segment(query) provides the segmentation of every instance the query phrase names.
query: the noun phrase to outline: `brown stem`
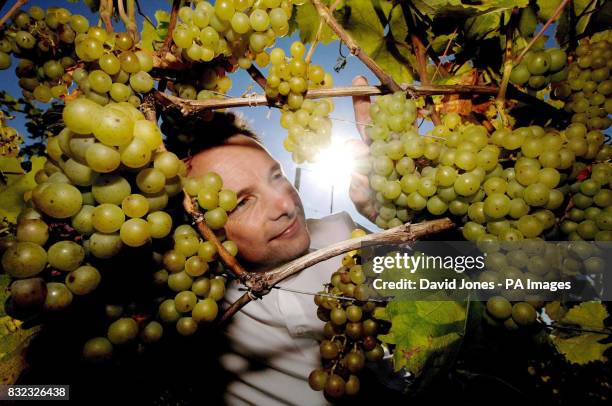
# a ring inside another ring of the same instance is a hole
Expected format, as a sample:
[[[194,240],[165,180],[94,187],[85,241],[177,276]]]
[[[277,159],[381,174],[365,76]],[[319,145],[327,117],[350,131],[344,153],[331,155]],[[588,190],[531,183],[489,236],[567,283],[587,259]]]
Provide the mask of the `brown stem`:
[[[0,27],[3,27],[6,22],[24,5],[26,4],[28,0],[17,0],[13,5],[0,19]]]
[[[236,313],[243,307],[251,301],[253,300],[251,295],[248,292],[244,294],[237,300],[228,308],[224,312],[218,322],[218,326],[221,326],[231,319],[232,316]]]
[[[128,31],[131,35],[135,43],[139,43],[140,37],[137,27],[136,19],[135,14],[136,9],[135,0],[127,0],[127,10],[128,18],[129,22]]]
[[[506,38],[504,61],[502,78],[497,96],[495,101],[496,107],[500,115],[502,121],[502,125],[507,128],[511,126],[505,110],[506,93],[514,63],[512,56],[513,40],[513,35],[518,16],[519,10],[518,8],[514,8],[511,13],[506,30]]]
[[[173,0],[172,9],[169,23],[167,31],[167,35],[164,41],[161,49],[167,52],[170,48],[172,43],[172,37],[174,29],[175,29],[180,5],[181,1],[179,0]]]
[[[308,65],[311,62],[314,51],[319,43],[323,28],[325,24],[325,20],[321,19],[319,23],[315,37],[311,45],[305,58],[305,61]],[[333,15],[333,13],[337,7],[341,0],[337,0],[330,6],[329,11],[330,15]]]
[[[361,248],[364,243],[368,245],[379,245],[392,243],[399,244],[412,241],[450,229],[454,227],[454,223],[449,218],[443,218],[414,224],[405,224],[391,229],[357,238],[339,242],[296,259],[284,265],[272,270],[252,274],[252,278],[246,284],[250,291],[230,306],[222,316],[223,321],[227,320],[244,306],[252,300],[249,293],[259,296],[264,296],[277,284],[290,276],[300,272],[320,262],[347,252]]]
[[[186,212],[190,215],[202,237],[214,244],[220,257],[235,277],[239,278],[244,284],[248,283],[253,274],[247,272],[239,263],[236,258],[229,253],[221,243],[213,231],[207,226],[203,215],[194,203],[193,199],[185,192],[183,202],[183,206]]]
[[[247,71],[251,77],[261,88],[265,90],[266,84],[267,83],[266,79],[259,69],[253,64],[247,69]]]
[[[518,65],[522,60],[526,54],[537,40],[543,35],[546,30],[558,17],[567,4],[570,3],[570,0],[563,0],[555,10],[551,17],[548,20],[541,28],[540,30],[532,39],[519,55],[515,58],[514,63]]]
[[[363,62],[381,82],[381,83],[392,91],[398,91],[402,90],[392,77],[385,72],[373,59],[368,56],[334,18],[329,11],[321,1],[322,0],[312,0],[313,4],[321,17],[328,25],[345,45],[349,48],[350,52]]]
[[[417,69],[419,74],[419,78],[421,82],[425,85],[430,85],[431,82],[427,73],[427,68],[426,49],[423,43],[419,37],[413,32],[410,36],[415,51],[415,55],[417,60]],[[431,116],[432,122],[436,125],[441,124],[441,120],[439,115],[435,108],[433,101],[429,96],[427,99],[427,104],[432,106]]]
[[[113,6],[114,8],[113,0],[101,0],[100,3],[99,12],[100,16],[104,23],[107,33],[111,33],[115,31],[113,26],[111,17],[113,13]]]
[[[265,95],[259,95],[248,97],[202,100],[202,101],[182,99],[178,97],[169,95],[159,92],[155,92],[156,101],[165,109],[174,108],[179,108],[184,115],[198,114],[198,113],[206,110],[221,109],[233,107],[240,107],[270,105]],[[497,94],[499,88],[491,86],[461,85],[410,85],[403,91],[408,91],[418,96],[452,94]],[[349,86],[327,89],[313,89],[308,91],[306,95],[306,99],[315,99],[333,97],[356,96],[370,96],[388,94],[390,89],[379,86]],[[279,107],[273,103],[272,106]]]

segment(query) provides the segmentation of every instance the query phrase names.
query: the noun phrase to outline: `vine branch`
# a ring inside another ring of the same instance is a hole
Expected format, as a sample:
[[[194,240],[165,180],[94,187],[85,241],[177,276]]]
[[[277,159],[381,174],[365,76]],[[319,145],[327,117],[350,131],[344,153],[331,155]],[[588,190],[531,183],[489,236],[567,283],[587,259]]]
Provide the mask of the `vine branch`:
[[[555,10],[552,15],[528,44],[516,58],[515,57],[514,63],[518,65],[521,62],[525,55],[533,45],[544,33],[549,26],[558,18],[562,11],[567,5],[571,0],[563,0],[558,6]]]
[[[253,295],[262,296],[268,293],[276,284],[293,275],[318,263],[347,252],[361,248],[363,244],[372,245],[379,245],[392,243],[399,244],[409,242],[453,228],[454,224],[448,217],[414,224],[406,224],[377,233],[339,242],[301,257],[274,269],[264,272],[252,273],[250,279],[245,284],[250,290],[229,307],[221,317],[221,321],[225,321],[253,299]]]
[[[502,125],[507,128],[511,126],[505,110],[506,93],[512,71],[514,66],[514,62],[512,58],[513,40],[513,35],[519,11],[519,8],[514,8],[511,13],[506,29],[506,39],[502,78],[497,96],[495,102],[497,110],[498,111],[502,121]]]
[[[172,43],[172,39],[174,28],[175,30],[178,15],[178,11],[180,6],[181,0],[173,0],[172,9],[169,23],[167,31],[167,35],[164,41],[161,49],[164,51],[168,51],[170,48]]]
[[[100,16],[104,23],[107,33],[111,33],[115,31],[114,30],[111,17],[113,13],[113,6],[114,8],[113,0],[100,0],[99,12]]]
[[[26,4],[28,0],[17,0],[13,5],[0,19],[0,28],[4,26],[4,25],[22,6]]]
[[[276,107],[281,106],[267,100],[266,95],[257,95],[249,97],[204,100],[200,101],[183,99],[160,92],[155,92],[155,99],[163,108],[179,108],[184,116],[194,114],[207,110],[220,109],[234,107],[239,107],[269,105]],[[411,92],[417,96],[451,94],[497,94],[498,87],[489,86],[467,85],[410,85],[401,90]],[[310,99],[351,96],[371,96],[388,94],[390,90],[382,86],[348,86],[328,89],[312,89],[307,92],[305,98]]]
[[[368,56],[342,27],[333,16],[324,4],[319,0],[312,0],[312,2],[321,17],[345,45],[349,48],[350,52],[363,62],[381,82],[385,86],[393,92],[402,90],[392,77],[385,72],[373,59]]]

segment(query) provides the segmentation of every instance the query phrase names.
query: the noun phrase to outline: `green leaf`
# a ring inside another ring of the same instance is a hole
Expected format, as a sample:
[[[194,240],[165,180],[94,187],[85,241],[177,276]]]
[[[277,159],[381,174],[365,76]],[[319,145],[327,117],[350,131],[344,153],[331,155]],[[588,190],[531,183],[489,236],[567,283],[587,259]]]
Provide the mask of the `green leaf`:
[[[490,13],[498,12],[504,10],[509,10],[515,7],[525,7],[529,4],[529,0],[484,0],[476,2],[469,2],[462,0],[416,0],[412,3],[420,12],[431,17],[468,17]]]
[[[0,217],[4,217],[11,222],[15,222],[19,213],[24,207],[24,201],[23,197],[25,192],[34,188],[36,184],[34,176],[38,170],[42,169],[45,161],[44,157],[32,157],[32,170],[26,174],[20,175],[15,175],[8,177],[8,182],[4,185],[0,185]],[[1,165],[12,165],[15,170],[14,164],[19,165],[19,160],[16,158],[10,158],[15,161],[6,161],[4,158],[0,163],[5,162]],[[18,166],[20,172],[22,172],[21,167]]]
[[[155,51],[155,43],[163,41],[167,35],[167,30],[171,16],[165,11],[161,10],[157,10],[154,15],[157,23],[156,28],[145,19],[143,22],[143,29],[141,33],[141,43],[142,48],[151,51]]]
[[[578,334],[568,335],[566,329],[555,329],[551,335],[552,341],[556,348],[569,362],[581,365],[596,361],[606,362],[608,358],[604,356],[604,351],[608,348],[612,346],[612,343],[601,343],[601,341],[609,336],[592,331],[602,330],[605,331],[606,327],[604,321],[608,316],[608,312],[603,304],[598,302],[585,302],[573,307],[559,320],[558,324],[565,325],[577,326],[582,329],[589,330]]]
[[[539,18],[543,21],[548,21],[553,14],[556,9],[563,0],[537,0],[536,3],[538,10],[537,14]]]
[[[417,377],[421,375],[430,362],[443,363],[460,341],[464,333],[467,310],[465,303],[449,301],[392,301],[386,308],[386,317],[391,320],[391,327],[388,334],[377,337],[383,342],[395,345],[394,354],[394,367],[396,371],[405,368]]]
[[[302,5],[298,6],[294,16],[294,20],[297,25],[301,41],[305,43],[311,43],[315,38],[321,19],[313,4],[311,2],[307,2]],[[324,24],[320,37],[320,43],[327,44],[336,39],[335,35],[328,25]]]
[[[493,38],[499,35],[499,30],[502,25],[502,16],[505,11],[500,11],[496,12],[492,12],[468,18],[464,25],[464,31],[467,38],[473,40],[483,40]]]
[[[575,34],[578,35],[583,34],[591,18],[592,14],[591,12],[597,7],[597,2],[589,0],[575,0],[572,2],[574,10],[574,18],[570,19],[571,7],[565,7],[558,21],[557,26],[556,37],[559,44],[566,44],[570,38],[570,23],[575,24]]]
[[[5,313],[4,304],[8,296],[8,285],[10,281],[10,277],[5,274],[0,274],[0,383],[5,384],[14,384],[19,376],[26,366],[25,352],[31,340],[39,331],[41,327],[34,327],[27,329],[23,329],[20,321],[13,319]]]

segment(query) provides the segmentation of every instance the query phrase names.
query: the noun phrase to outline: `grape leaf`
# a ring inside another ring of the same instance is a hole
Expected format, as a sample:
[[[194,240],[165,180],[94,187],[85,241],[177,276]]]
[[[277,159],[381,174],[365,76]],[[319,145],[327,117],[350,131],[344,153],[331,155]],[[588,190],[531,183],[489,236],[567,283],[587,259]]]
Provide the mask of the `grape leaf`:
[[[467,311],[465,303],[450,301],[393,301],[387,306],[385,315],[377,314],[391,321],[391,327],[388,334],[377,337],[383,342],[395,345],[394,354],[394,367],[396,371],[405,368],[416,376],[421,375],[428,363],[435,361],[444,363],[445,359],[452,353],[452,349],[459,343],[464,332]]]
[[[21,328],[21,322],[6,315],[4,309],[4,304],[8,296],[8,284],[10,280],[9,276],[1,273],[0,278],[0,384],[14,384],[26,365],[25,351],[31,340],[39,331],[41,327],[34,327],[27,329]]]
[[[167,30],[170,19],[170,15],[166,12],[162,10],[157,10],[155,13],[155,18],[158,26],[154,27],[146,18],[143,22],[143,28],[141,34],[141,44],[142,48],[151,51],[155,51],[155,43],[163,41],[167,35]]]
[[[537,0],[536,3],[538,10],[537,14],[539,18],[543,21],[547,21],[552,16],[554,12],[561,2],[563,0]]]
[[[468,2],[461,0],[416,0],[412,3],[420,12],[431,17],[467,17],[477,15],[483,15],[487,13],[496,12],[503,10],[508,10],[517,7],[525,7],[529,4],[529,0],[484,0],[476,2]]]
[[[293,18],[298,28],[301,41],[305,43],[311,43],[315,38],[321,19],[313,4],[311,2],[307,2],[302,5],[297,7],[297,10],[294,14]],[[335,35],[328,25],[324,24],[319,40],[322,44],[327,44],[336,39]]]
[[[572,325],[587,330],[591,330],[568,336],[564,329],[555,329],[551,334],[552,342],[560,353],[564,355],[567,360],[572,363],[583,365],[596,361],[606,362],[608,358],[604,356],[604,351],[608,348],[612,346],[612,343],[600,343],[607,335],[594,332],[594,331],[607,329],[603,321],[608,317],[608,312],[602,303],[594,302],[585,302],[573,307],[557,322],[561,325]]]
[[[597,2],[589,0],[575,0],[571,3],[573,4],[574,14],[575,18],[570,18],[571,8],[567,6],[563,11],[561,16],[558,20],[557,25],[556,37],[559,44],[563,45],[570,41],[570,23],[575,24],[575,34],[578,35],[582,34],[585,30],[589,22],[592,15],[591,11],[597,7]]]
[[[38,170],[42,169],[45,161],[45,157],[31,157],[32,167],[31,171],[25,174],[10,176],[6,184],[0,184],[0,217],[5,217],[8,221],[15,222],[18,215],[24,206],[23,196],[26,191],[30,190],[36,186],[34,176]],[[19,161],[17,158],[10,158],[13,160],[11,165],[19,165]],[[18,171],[22,171],[20,165]],[[4,168],[0,168],[4,171]]]
[[[415,61],[404,41],[407,31],[400,8],[396,7],[391,13],[393,4],[389,1],[345,0],[338,5],[334,15],[335,19],[342,25],[344,29],[358,44],[362,51],[369,55],[376,63],[399,83],[412,82],[413,78],[410,66]],[[298,7],[295,19],[301,40],[305,42],[310,42],[314,39],[321,19],[311,2]],[[325,24],[320,40],[324,43],[328,43],[336,39],[335,35]],[[387,17],[391,14],[391,21],[387,22]]]

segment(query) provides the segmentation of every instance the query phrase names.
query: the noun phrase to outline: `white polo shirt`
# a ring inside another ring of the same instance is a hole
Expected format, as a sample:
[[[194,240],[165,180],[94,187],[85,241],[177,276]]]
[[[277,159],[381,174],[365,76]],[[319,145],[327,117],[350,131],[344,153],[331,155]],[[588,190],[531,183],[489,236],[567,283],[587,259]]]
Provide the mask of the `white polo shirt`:
[[[260,300],[250,302],[232,318],[225,331],[232,351],[221,356],[221,363],[225,369],[235,375],[236,379],[229,383],[225,395],[225,402],[230,405],[327,405],[323,393],[314,391],[308,386],[308,377],[311,371],[320,366],[318,339],[323,337],[323,322],[318,318],[313,296],[274,289]],[[315,250],[349,238],[351,232],[356,226],[348,213],[343,211],[323,218],[306,220],[311,239],[310,249]],[[341,264],[341,256],[336,256],[313,266],[280,282],[278,286],[310,292],[319,292],[325,283],[329,283],[332,274]],[[240,284],[235,280],[229,284],[224,300],[226,307],[245,293],[238,290]]]

